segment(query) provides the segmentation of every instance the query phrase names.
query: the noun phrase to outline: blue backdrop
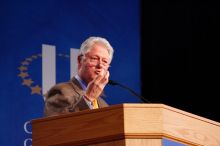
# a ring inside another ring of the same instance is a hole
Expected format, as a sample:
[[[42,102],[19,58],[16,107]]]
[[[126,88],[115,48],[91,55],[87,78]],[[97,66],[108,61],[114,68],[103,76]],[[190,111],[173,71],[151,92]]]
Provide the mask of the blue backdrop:
[[[113,0],[109,1],[95,0],[76,0],[72,1],[68,0],[52,0],[24,1],[0,0],[0,48],[1,52],[0,63],[1,70],[0,75],[0,96],[1,100],[0,105],[0,146],[31,145],[31,125],[29,121],[36,118],[42,117],[44,103],[42,93],[42,44],[48,44],[56,46],[56,54],[63,54],[56,57],[57,65],[57,82],[60,82],[69,80],[69,75],[70,65],[68,57],[62,57],[70,54],[70,48],[79,48],[81,43],[90,36],[99,36],[107,38],[116,51],[110,69],[111,75],[111,79],[115,80],[130,87],[139,93],[141,84],[140,79],[140,18],[139,1],[135,0]],[[116,87],[108,87],[106,89],[107,101],[109,104],[130,103],[140,102],[140,100],[130,94],[126,91]]]

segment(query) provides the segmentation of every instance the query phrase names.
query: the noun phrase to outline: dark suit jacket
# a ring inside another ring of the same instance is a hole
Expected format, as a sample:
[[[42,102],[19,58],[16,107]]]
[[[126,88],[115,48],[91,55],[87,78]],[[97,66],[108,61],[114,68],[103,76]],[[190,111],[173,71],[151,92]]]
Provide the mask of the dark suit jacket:
[[[74,112],[89,109],[89,107],[86,102],[83,98],[84,92],[77,79],[73,78],[72,79],[70,82],[60,83],[52,87],[45,96],[45,105],[44,112],[45,116],[51,116],[65,114],[72,112]],[[97,101],[100,108],[108,106],[108,105],[100,96]]]

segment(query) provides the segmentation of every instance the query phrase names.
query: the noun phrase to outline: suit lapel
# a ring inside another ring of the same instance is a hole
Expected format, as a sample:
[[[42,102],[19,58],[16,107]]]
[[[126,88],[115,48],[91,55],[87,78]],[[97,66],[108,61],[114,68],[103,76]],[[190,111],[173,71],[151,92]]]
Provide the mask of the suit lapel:
[[[76,110],[82,111],[80,110],[90,109],[86,102],[83,98],[80,99],[80,96],[81,98],[85,93],[82,88],[80,84],[76,78],[74,77],[73,77],[70,82],[71,82],[72,85],[74,89],[74,91],[75,89],[78,94],[79,92],[79,96],[77,100],[81,100],[79,102],[77,106],[78,110],[77,108]]]

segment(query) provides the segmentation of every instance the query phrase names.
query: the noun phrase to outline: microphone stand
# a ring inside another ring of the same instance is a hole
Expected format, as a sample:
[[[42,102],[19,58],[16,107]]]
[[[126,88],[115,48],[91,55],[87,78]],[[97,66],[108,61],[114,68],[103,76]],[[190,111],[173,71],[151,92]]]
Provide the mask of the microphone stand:
[[[113,86],[117,86],[116,85],[129,91],[130,93],[139,98],[144,102],[147,103],[152,103],[150,101],[146,99],[142,96],[137,93],[128,87],[117,82],[112,80],[109,80],[108,84]]]

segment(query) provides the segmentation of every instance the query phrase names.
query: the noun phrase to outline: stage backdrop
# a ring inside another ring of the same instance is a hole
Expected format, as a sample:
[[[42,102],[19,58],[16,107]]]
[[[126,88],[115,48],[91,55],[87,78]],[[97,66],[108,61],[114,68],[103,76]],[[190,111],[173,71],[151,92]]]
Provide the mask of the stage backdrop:
[[[70,60],[75,60],[74,56],[83,41],[90,36],[98,36],[105,37],[112,45],[115,50],[115,54],[110,69],[111,76],[110,78],[128,86],[140,94],[140,28],[139,24],[140,18],[139,1],[135,0],[113,0],[109,1],[95,0],[55,0],[21,1],[1,0],[0,3],[0,65],[1,69],[0,76],[0,101],[0,146],[30,146],[32,142],[32,134],[30,120],[44,116],[43,115],[44,100],[42,94],[49,86],[47,85],[70,80],[70,75],[71,65]],[[109,104],[132,103],[140,102],[141,101],[124,90],[118,87],[108,87],[106,89],[106,100]]]
[[[111,79],[117,81],[122,84],[126,85],[138,93],[140,93],[141,82],[140,78],[140,16],[139,1],[135,0],[113,0],[109,1],[95,0],[61,0],[15,1],[8,0],[4,1],[0,0],[0,65],[1,69],[0,76],[0,100],[0,146],[32,146],[32,132],[30,120],[43,117],[44,100],[43,95],[52,85],[61,82],[68,81],[75,71],[75,57],[79,48],[81,43],[90,36],[100,36],[106,38],[112,45],[115,50],[115,54],[110,69]],[[133,96],[127,91],[118,87],[113,87],[107,86],[105,92],[107,96],[106,100],[110,105],[124,103],[137,103],[142,102],[138,98]],[[168,146],[174,143],[164,139],[164,144]]]

